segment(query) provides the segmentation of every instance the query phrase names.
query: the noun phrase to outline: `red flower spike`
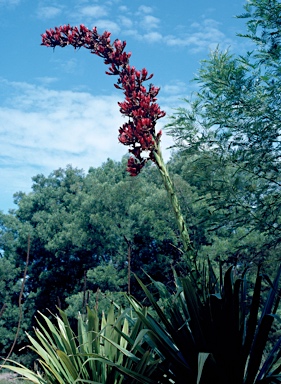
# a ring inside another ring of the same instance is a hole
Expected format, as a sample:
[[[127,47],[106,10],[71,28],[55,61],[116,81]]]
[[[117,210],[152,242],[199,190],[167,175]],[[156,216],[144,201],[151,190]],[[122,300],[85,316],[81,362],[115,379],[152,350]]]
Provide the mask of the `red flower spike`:
[[[147,161],[147,159],[145,159],[141,162],[139,162],[136,158],[132,157],[131,156],[128,160],[128,163],[127,170],[130,174],[130,176],[136,176],[139,174],[141,170],[144,166]]]
[[[63,47],[67,45],[71,45],[75,48],[85,47],[95,54],[103,58],[105,63],[109,68],[106,74],[118,76],[117,84],[114,84],[115,88],[123,90],[125,97],[125,101],[118,103],[121,113],[130,118],[129,122],[124,124],[119,130],[119,134],[118,139],[122,144],[130,146],[129,151],[134,157],[129,157],[127,169],[131,176],[135,176],[139,174],[141,170],[149,159],[155,161],[154,153],[155,145],[159,144],[162,132],[155,133],[155,128],[157,120],[165,116],[165,112],[160,110],[160,107],[155,102],[160,89],[151,84],[147,90],[143,83],[153,77],[153,74],[148,75],[148,71],[144,68],[140,71],[128,64],[132,53],[125,53],[126,42],[116,39],[111,45],[110,40],[111,32],[105,31],[102,35],[98,34],[96,26],[91,31],[81,23],[80,28],[65,25],[48,30],[42,35],[42,45],[55,48],[57,46]],[[145,158],[143,155],[143,151],[149,152]]]

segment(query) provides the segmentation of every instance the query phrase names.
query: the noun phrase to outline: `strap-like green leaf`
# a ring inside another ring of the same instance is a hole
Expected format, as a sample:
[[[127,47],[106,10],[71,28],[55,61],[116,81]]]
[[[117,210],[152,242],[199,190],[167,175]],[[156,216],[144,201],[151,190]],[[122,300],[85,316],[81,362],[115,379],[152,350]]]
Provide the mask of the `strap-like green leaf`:
[[[246,377],[245,384],[250,384],[254,383],[254,380],[258,372],[268,337],[274,318],[272,315],[265,315],[261,320],[257,333],[255,337],[253,346],[250,355],[249,363],[248,364]]]
[[[4,367],[26,378],[33,383],[40,384],[46,384],[47,382],[40,376],[31,371],[26,368],[17,367],[8,365],[7,365]]]
[[[197,384],[199,384],[202,374],[204,366],[205,363],[210,354],[211,353],[207,353],[201,352],[198,355],[198,369],[197,380]]]
[[[69,374],[74,379],[72,380],[76,380],[78,376],[78,373],[71,361],[69,357],[69,356],[66,355],[65,352],[58,350],[56,351],[58,356],[61,360],[66,368],[66,369]]]

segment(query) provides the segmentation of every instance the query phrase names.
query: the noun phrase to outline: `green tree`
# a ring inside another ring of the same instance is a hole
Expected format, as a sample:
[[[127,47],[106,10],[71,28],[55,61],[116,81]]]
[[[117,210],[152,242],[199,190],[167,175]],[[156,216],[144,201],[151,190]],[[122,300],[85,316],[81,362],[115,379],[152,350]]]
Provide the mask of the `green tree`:
[[[263,0],[264,1],[249,0],[245,7],[245,13],[239,17],[246,18],[248,34],[242,35],[252,41],[252,51],[242,56],[235,56],[228,51],[214,50],[208,59],[203,61],[195,80],[199,86],[199,92],[189,100],[187,108],[181,108],[172,117],[168,129],[187,164],[179,160],[178,168],[184,178],[197,187],[202,199],[207,203],[210,216],[206,215],[206,223],[212,233],[211,242],[217,237],[233,239],[229,255],[237,257],[246,252],[253,257],[264,258],[276,255],[281,236],[280,157],[281,153],[280,130],[281,109],[280,104],[281,79],[280,43],[281,29],[280,23],[281,13],[281,5],[279,1]]]
[[[42,311],[48,309],[55,311],[57,305],[66,306],[66,298],[83,290],[83,278],[85,273],[105,268],[103,280],[99,279],[99,284],[89,288],[94,291],[101,285],[100,289],[113,290],[108,282],[109,264],[115,269],[117,281],[124,279],[128,270],[128,248],[131,256],[130,267],[132,272],[131,291],[139,297],[141,291],[132,274],[136,273],[146,281],[147,277],[143,271],[164,282],[171,281],[171,262],[176,264],[181,256],[179,249],[180,235],[173,218],[166,192],[161,186],[161,180],[156,168],[152,166],[137,178],[133,179],[124,171],[126,158],[119,163],[109,160],[100,167],[90,169],[87,174],[70,166],[52,172],[50,176],[38,175],[33,178],[32,193],[17,193],[15,197],[18,208],[7,215],[1,214],[0,221],[3,229],[0,238],[5,258],[13,257],[17,267],[23,268],[25,263],[27,236],[31,236],[30,262],[26,286],[27,292],[32,295],[35,308]],[[118,289],[127,290],[127,277],[126,282],[118,285]]]
[[[30,329],[31,319],[34,312],[33,301],[23,285],[23,281],[24,271],[15,266],[15,261],[11,258],[9,259],[1,255],[0,260],[0,354],[1,358],[5,358],[9,355],[17,359],[26,363],[29,363],[28,355],[23,358],[23,353],[21,350],[27,343],[25,332]],[[23,290],[21,295],[22,288]]]

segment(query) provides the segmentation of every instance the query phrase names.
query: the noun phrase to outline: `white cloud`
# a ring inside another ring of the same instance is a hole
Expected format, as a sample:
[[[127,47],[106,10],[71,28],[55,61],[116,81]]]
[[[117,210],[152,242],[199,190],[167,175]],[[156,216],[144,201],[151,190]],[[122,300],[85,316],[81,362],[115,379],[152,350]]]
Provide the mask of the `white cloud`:
[[[41,85],[46,86],[54,83],[58,81],[58,78],[52,77],[48,77],[44,76],[46,77],[39,77],[35,80],[38,80],[40,84],[43,84]]]
[[[129,29],[124,31],[123,30],[124,35],[130,36],[136,38],[136,39],[140,39],[142,38],[141,33],[140,35],[137,29]]]
[[[22,83],[11,83],[10,85],[12,95],[10,100],[6,100],[5,107],[0,107],[0,154],[1,184],[14,192],[20,189],[26,190],[31,186],[30,178],[38,173],[49,173],[56,168],[64,167],[68,164],[87,170],[91,166],[98,166],[109,157],[119,161],[127,149],[119,143],[117,138],[119,126],[123,124],[124,120],[120,114],[116,96],[93,96],[87,93],[83,93],[67,91],[57,91]],[[6,174],[7,180],[2,179]],[[24,185],[23,174],[25,178],[25,189]]]
[[[141,22],[141,26],[145,29],[149,30],[154,29],[159,27],[160,20],[157,18],[151,15],[145,15],[142,20]]]
[[[151,7],[143,5],[140,5],[138,9],[139,13],[152,13],[153,11],[153,9]]]
[[[128,12],[128,7],[123,5],[121,6],[119,6],[120,13],[121,12]]]
[[[94,18],[92,17],[98,18],[102,17],[107,16],[108,12],[107,11],[104,7],[96,5],[91,5],[93,6],[87,6],[81,7],[78,11],[80,15],[80,16],[84,16],[88,18]]]
[[[189,95],[192,90],[192,87],[184,82],[177,79],[171,79],[169,82],[160,86],[160,92],[158,96],[158,102],[162,109],[166,112],[167,116],[174,114],[176,109],[180,107],[186,107],[187,105],[184,99]],[[168,123],[166,119],[165,124]]]
[[[97,21],[106,17],[110,14],[110,7],[104,3],[102,4],[104,5],[84,5],[78,4],[75,8],[71,9],[68,10],[68,19],[70,18],[71,19],[70,23],[74,25],[84,24],[90,28],[97,25]]]
[[[138,40],[142,41],[144,40],[149,43],[161,42],[163,39],[163,37],[161,33],[157,32],[150,32],[142,34],[136,29],[129,29],[125,31],[124,30],[124,35],[130,36]]]
[[[99,32],[99,33],[103,33],[104,30],[110,31],[113,35],[116,34],[118,34],[120,31],[120,25],[115,22],[108,19],[99,19],[94,21],[94,25],[98,28]]]
[[[78,65],[78,60],[76,58],[72,58],[67,60],[62,61],[58,59],[57,58],[57,62],[61,62],[60,63],[66,73],[75,73],[76,70]]]
[[[133,25],[133,23],[131,19],[127,17],[123,16],[119,16],[119,18],[118,18],[121,24],[126,28],[131,28]]]
[[[51,6],[48,6],[44,7],[39,7],[37,11],[37,17],[41,18],[42,19],[49,19],[57,16],[61,13],[61,9],[57,7]]]
[[[20,190],[29,191],[31,186],[31,177],[39,173],[47,175],[55,169],[71,164],[75,167],[82,168],[87,171],[90,166],[98,166],[108,158],[120,160],[123,155],[127,153],[127,147],[122,146],[118,141],[118,129],[126,120],[121,116],[117,103],[121,98],[114,95],[108,96],[94,96],[86,92],[59,91],[24,83],[9,83],[2,80],[2,86],[10,97],[5,100],[0,108],[0,160],[2,192],[11,195]],[[170,146],[164,141],[170,139],[163,138],[163,148]],[[158,125],[159,130],[164,125],[164,118]],[[167,159],[167,151],[165,155]]]
[[[140,39],[144,39],[148,41],[149,43],[153,43],[162,41],[163,37],[160,33],[156,32],[152,32],[145,34],[139,37]]]
[[[84,92],[57,91],[22,83],[13,83],[12,86],[18,90],[18,95],[13,97],[11,101],[13,105],[8,102],[5,107],[0,108],[0,121],[1,147],[1,156],[11,156],[20,163],[24,158],[26,163],[33,164],[35,157],[37,164],[44,166],[51,165],[55,167],[62,158],[69,162],[78,155],[81,156],[78,161],[80,166],[90,166],[93,160],[92,156],[95,152],[95,158],[101,160],[100,156],[105,152],[115,151],[117,144],[118,127],[123,123],[123,119],[120,115],[116,96],[100,96],[96,97]],[[125,152],[123,147],[120,152]],[[43,151],[46,156],[41,156]],[[34,155],[40,152],[40,156]]]
[[[195,22],[191,24],[190,29],[186,32],[176,36],[174,35],[169,35],[164,38],[168,46],[184,46],[189,47],[191,51],[195,53],[201,51],[208,49],[214,49],[218,45],[223,48],[227,47],[233,44],[232,40],[226,37],[224,33],[220,31],[219,27],[219,23],[212,19],[204,19],[201,23]]]
[[[161,86],[161,91],[167,93],[165,94],[175,95],[179,96],[180,94],[183,98],[183,95],[185,95],[187,90],[187,86],[184,82],[176,80],[172,81],[170,81],[169,84],[165,84],[162,88]]]

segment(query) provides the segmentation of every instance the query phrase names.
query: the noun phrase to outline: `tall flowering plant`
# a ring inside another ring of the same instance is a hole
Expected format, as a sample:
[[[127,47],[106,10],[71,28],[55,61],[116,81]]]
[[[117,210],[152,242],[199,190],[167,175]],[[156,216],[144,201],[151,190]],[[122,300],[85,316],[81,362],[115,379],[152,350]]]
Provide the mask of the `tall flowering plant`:
[[[165,116],[165,112],[161,110],[159,106],[156,102],[160,88],[151,84],[147,87],[143,84],[152,78],[153,74],[149,75],[147,69],[138,70],[133,66],[131,66],[129,60],[132,54],[125,51],[126,41],[122,42],[118,39],[111,43],[111,33],[106,31],[101,36],[97,31],[95,26],[91,31],[83,25],[79,27],[73,27],[69,25],[65,25],[48,30],[42,35],[42,45],[55,48],[57,46],[64,47],[71,44],[75,49],[83,47],[90,50],[90,52],[103,58],[105,63],[109,68],[106,72],[107,75],[114,75],[118,77],[117,82],[113,85],[118,89],[123,90],[125,97],[124,101],[118,103],[120,111],[123,115],[128,117],[128,121],[119,128],[119,134],[118,138],[121,143],[129,147],[130,158],[128,160],[127,170],[131,176],[137,176],[145,165],[149,160],[153,161],[157,166],[160,172],[174,211],[183,243],[184,251],[192,257],[192,248],[188,232],[186,226],[174,188],[163,159],[160,147],[161,130],[156,133],[156,126],[157,120]]]

